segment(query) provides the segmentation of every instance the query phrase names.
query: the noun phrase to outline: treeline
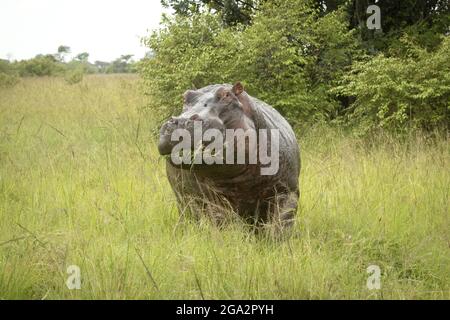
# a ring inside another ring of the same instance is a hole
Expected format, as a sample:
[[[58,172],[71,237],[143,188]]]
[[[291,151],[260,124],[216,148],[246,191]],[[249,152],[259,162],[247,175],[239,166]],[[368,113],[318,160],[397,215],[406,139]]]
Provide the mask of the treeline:
[[[445,0],[379,0],[376,4],[380,9],[381,29],[370,29],[366,23],[371,14],[366,11],[373,1],[363,0],[225,0],[162,0],[163,5],[174,8],[175,16],[163,18],[163,27],[144,41],[154,54],[142,62],[140,71],[146,82],[147,93],[152,96],[152,107],[166,115],[179,109],[181,94],[188,88],[198,88],[213,83],[232,83],[239,80],[245,83],[248,92],[266,101],[282,112],[297,128],[305,128],[320,122],[349,128],[360,135],[386,128],[400,132],[417,129],[425,130],[450,129],[450,76],[449,3]]]
[[[64,76],[68,83],[76,83],[81,81],[84,74],[107,73],[131,73],[136,71],[136,63],[133,59],[133,55],[123,55],[111,62],[97,61],[93,63],[89,62],[89,53],[85,52],[77,54],[72,58],[68,59],[70,52],[70,47],[64,46],[60,46],[56,54],[40,54],[31,59],[11,62],[7,60],[0,59],[0,86],[9,86],[17,83],[20,77],[43,76]]]

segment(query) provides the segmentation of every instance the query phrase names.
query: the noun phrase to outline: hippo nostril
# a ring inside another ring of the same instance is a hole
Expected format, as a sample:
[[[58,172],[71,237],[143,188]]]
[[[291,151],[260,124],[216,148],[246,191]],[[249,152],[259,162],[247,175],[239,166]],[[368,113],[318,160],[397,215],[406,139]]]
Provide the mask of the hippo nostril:
[[[198,114],[195,114],[191,116],[190,119],[191,120],[196,121],[194,120],[199,120],[200,118]]]

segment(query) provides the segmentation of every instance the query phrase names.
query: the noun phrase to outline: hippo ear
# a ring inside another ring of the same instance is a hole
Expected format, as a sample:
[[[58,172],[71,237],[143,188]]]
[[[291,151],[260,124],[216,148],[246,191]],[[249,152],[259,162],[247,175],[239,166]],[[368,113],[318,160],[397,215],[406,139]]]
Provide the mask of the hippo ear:
[[[244,87],[243,86],[240,82],[238,82],[233,86],[232,91],[234,94],[234,95],[238,96],[244,91]]]

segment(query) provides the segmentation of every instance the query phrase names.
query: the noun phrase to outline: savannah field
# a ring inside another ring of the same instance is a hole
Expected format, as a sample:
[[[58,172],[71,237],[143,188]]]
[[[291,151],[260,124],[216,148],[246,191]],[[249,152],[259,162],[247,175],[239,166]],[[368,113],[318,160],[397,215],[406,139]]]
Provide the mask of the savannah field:
[[[440,136],[430,139],[418,134],[399,141],[385,134],[369,139],[356,138],[334,129],[316,127],[298,135],[302,150],[301,197],[294,235],[288,241],[278,242],[256,236],[242,223],[232,222],[219,229],[206,220],[198,223],[179,220],[174,197],[165,175],[165,163],[158,154],[155,141],[158,124],[148,97],[143,96],[138,76],[87,76],[80,84],[70,85],[60,78],[27,78],[11,88],[0,88],[0,299],[434,299],[450,299],[450,147],[448,137]],[[367,269],[372,264],[381,268],[381,290],[367,289]],[[81,273],[81,289],[69,290],[66,284],[68,266],[79,266]]]

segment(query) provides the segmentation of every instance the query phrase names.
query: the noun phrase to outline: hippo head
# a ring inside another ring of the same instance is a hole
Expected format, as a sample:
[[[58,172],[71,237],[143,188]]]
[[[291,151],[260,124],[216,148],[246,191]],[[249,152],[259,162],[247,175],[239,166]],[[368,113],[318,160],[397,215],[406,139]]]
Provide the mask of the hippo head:
[[[174,138],[174,133],[180,129],[188,132],[191,139],[192,152],[196,149],[194,138],[198,129],[203,132],[214,130],[218,131],[224,134],[229,129],[241,129],[246,132],[250,130],[255,131],[255,125],[252,119],[249,105],[243,94],[244,90],[243,86],[238,82],[234,86],[228,85],[216,85],[210,86],[197,90],[188,90],[183,94],[184,104],[182,113],[178,117],[173,117],[165,123],[163,125],[160,131],[160,136],[158,148],[161,155],[170,155],[179,142],[179,136]]]

